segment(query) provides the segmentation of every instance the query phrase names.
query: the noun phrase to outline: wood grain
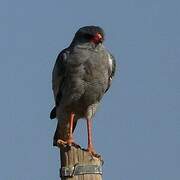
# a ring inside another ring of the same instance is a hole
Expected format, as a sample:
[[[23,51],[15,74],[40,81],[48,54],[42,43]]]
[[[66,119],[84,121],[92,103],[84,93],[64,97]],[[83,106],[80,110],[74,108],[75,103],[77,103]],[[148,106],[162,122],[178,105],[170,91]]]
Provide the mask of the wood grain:
[[[70,167],[74,166],[78,164],[95,165],[101,166],[102,165],[103,161],[99,155],[95,155],[95,156],[84,150],[79,146],[75,145],[70,146],[60,143],[59,142],[60,152],[61,167]],[[102,180],[102,175],[100,174],[85,174],[81,175],[76,175],[72,177],[61,177],[61,180]]]

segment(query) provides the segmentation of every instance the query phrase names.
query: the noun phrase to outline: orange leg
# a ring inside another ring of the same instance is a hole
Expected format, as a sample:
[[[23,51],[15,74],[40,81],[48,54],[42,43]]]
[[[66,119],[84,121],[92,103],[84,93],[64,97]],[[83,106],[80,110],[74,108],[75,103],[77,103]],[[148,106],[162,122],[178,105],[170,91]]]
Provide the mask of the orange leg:
[[[74,118],[75,114],[72,112],[71,111],[70,118],[70,126],[69,137],[67,141],[68,145],[72,145],[73,141],[74,143],[73,138],[73,130]]]
[[[88,146],[87,150],[91,153],[94,154],[95,152],[94,147],[93,149],[92,136],[92,120],[87,118],[87,125],[88,139]]]

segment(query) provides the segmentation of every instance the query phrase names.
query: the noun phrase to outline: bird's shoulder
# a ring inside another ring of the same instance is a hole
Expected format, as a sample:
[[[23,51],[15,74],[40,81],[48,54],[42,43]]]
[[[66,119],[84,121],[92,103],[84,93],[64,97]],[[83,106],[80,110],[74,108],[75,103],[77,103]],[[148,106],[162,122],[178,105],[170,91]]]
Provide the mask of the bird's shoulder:
[[[70,52],[68,48],[66,48],[62,50],[58,55],[56,59],[55,65],[54,66],[53,73],[57,74],[55,73],[58,73],[56,72],[63,73],[64,70],[67,63],[67,60]]]
[[[109,65],[108,72],[109,76],[107,88],[105,92],[107,92],[109,89],[111,85],[113,77],[114,77],[116,69],[116,61],[114,56],[108,51],[108,67]]]
[[[116,60],[114,56],[113,57],[112,53],[108,52],[108,59],[110,70],[111,77],[113,77],[115,75],[116,67]]]
[[[61,84],[66,71],[67,61],[69,54],[69,50],[70,49],[66,48],[62,50],[58,55],[56,59],[54,67],[52,73],[52,87],[55,92],[54,94],[57,95],[59,88],[60,84]]]

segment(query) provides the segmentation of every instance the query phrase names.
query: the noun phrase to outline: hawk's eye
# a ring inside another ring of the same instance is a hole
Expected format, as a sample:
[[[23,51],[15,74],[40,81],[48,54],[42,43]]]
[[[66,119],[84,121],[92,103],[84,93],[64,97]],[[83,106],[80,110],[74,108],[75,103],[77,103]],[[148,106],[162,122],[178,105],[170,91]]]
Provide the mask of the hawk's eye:
[[[84,34],[84,38],[88,41],[92,42],[96,44],[101,43],[103,42],[103,38],[101,34],[99,33],[94,34],[96,35],[88,34]]]

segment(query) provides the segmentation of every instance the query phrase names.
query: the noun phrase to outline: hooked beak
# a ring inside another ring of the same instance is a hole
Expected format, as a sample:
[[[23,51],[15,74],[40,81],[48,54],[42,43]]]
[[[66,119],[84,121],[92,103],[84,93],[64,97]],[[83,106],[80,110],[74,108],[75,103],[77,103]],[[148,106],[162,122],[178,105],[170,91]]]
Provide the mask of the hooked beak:
[[[92,43],[93,41],[96,45],[97,44],[101,42],[102,43],[103,42],[103,38],[101,34],[100,33],[96,33],[96,34],[92,39]]]

